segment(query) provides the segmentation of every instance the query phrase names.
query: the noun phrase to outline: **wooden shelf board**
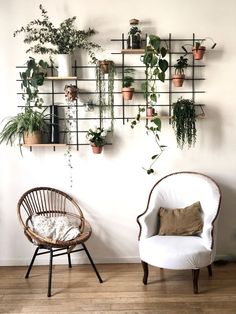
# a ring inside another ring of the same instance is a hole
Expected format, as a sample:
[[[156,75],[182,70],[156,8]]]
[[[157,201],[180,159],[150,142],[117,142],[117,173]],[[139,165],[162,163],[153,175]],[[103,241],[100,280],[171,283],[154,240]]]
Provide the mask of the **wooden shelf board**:
[[[64,77],[58,77],[54,76],[56,77],[52,76],[54,77],[50,76],[45,77],[45,80],[59,80],[57,81],[64,80],[75,80],[78,78],[76,76]]]
[[[122,48],[121,53],[126,54],[143,54],[145,51],[145,49],[123,49]]]
[[[63,144],[59,143],[61,144],[46,143],[44,145],[44,143],[42,144],[22,144],[23,147],[63,147],[67,146],[67,144]]]

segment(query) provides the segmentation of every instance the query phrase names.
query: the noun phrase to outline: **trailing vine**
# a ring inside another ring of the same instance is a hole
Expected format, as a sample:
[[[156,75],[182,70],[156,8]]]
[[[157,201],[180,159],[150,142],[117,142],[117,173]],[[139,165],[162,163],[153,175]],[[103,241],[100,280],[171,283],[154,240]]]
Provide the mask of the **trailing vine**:
[[[155,142],[157,146],[156,153],[152,156],[151,157],[152,161],[147,169],[146,168],[142,168],[147,172],[145,173],[150,174],[154,173],[154,171],[153,166],[158,159],[160,157],[166,146],[165,145],[161,145],[160,142],[159,132],[161,131],[161,119],[156,116],[154,116],[153,119],[150,120],[150,123],[145,126],[148,135],[151,134],[154,136]],[[142,112],[145,112],[146,109],[143,107],[139,107],[139,110],[137,116],[131,122],[131,128],[134,129],[134,128],[140,121]]]
[[[111,123],[110,128],[112,132],[113,130],[114,114],[114,84],[115,66],[113,61],[109,61],[108,63],[108,67],[107,80],[106,79],[106,73],[103,72],[100,66],[99,62],[97,62],[96,69],[96,91],[98,94],[98,102],[100,113],[101,123],[100,127],[104,126],[103,125],[103,121],[106,116],[109,115],[111,119]]]
[[[196,121],[196,117],[195,108],[193,100],[180,98],[176,102],[172,104],[173,108],[172,126],[173,126],[175,133],[177,142],[177,146],[181,149],[183,149],[185,145],[187,145],[189,149],[190,147],[195,145],[197,132],[195,123]]]

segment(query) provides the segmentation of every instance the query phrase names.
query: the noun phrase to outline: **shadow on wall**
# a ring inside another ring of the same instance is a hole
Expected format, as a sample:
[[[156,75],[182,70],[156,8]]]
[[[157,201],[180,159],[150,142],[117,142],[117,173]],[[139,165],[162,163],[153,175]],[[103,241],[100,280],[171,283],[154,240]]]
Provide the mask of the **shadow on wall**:
[[[222,197],[221,208],[219,216],[218,224],[217,237],[217,254],[223,257],[224,259],[232,261],[236,261],[236,226],[235,222],[236,200],[236,188],[234,189],[230,187],[223,184],[220,184],[221,193]],[[232,252],[232,247],[234,249]]]

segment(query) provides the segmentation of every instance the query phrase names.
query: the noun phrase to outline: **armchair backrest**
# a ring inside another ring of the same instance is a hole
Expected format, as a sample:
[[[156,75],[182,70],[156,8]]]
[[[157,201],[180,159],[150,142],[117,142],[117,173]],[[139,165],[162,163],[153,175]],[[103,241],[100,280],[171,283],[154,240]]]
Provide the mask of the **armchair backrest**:
[[[149,196],[147,207],[144,213],[138,216],[137,220],[140,226],[140,233],[139,237],[140,239],[149,237],[158,233],[158,212],[160,207],[172,209],[177,208],[182,208],[190,205],[198,201],[200,201],[203,213],[203,218],[204,224],[203,231],[201,235],[207,248],[212,249],[214,240],[213,233],[214,224],[216,220],[219,211],[221,198],[220,190],[216,182],[208,176],[199,173],[191,172],[178,172],[166,176],[157,182],[152,189]]]

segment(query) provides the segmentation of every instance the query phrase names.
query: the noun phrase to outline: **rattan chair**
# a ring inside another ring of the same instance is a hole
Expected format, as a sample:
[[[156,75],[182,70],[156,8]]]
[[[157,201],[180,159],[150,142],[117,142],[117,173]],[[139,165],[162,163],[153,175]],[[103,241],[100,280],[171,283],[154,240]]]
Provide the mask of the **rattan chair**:
[[[51,293],[52,273],[53,257],[67,254],[68,258],[68,264],[70,268],[72,267],[70,254],[74,252],[85,251],[86,254],[101,284],[103,282],[100,276],[85,244],[85,241],[88,240],[92,233],[91,227],[87,220],[85,219],[81,210],[77,202],[64,192],[53,188],[45,187],[38,187],[29,190],[23,194],[18,203],[17,208],[18,217],[23,228],[26,236],[30,242],[37,246],[26,274],[24,278],[28,278],[36,257],[36,256],[49,253],[50,255],[49,263],[48,286],[48,291],[47,296],[50,297]],[[80,226],[79,225],[80,234],[75,238],[69,241],[54,240],[52,239],[43,237],[34,232],[34,231],[30,224],[31,218],[34,215],[42,215],[46,217],[53,217],[64,216],[78,218]],[[76,245],[81,245],[81,248],[75,249]],[[39,250],[43,249],[43,251]]]

